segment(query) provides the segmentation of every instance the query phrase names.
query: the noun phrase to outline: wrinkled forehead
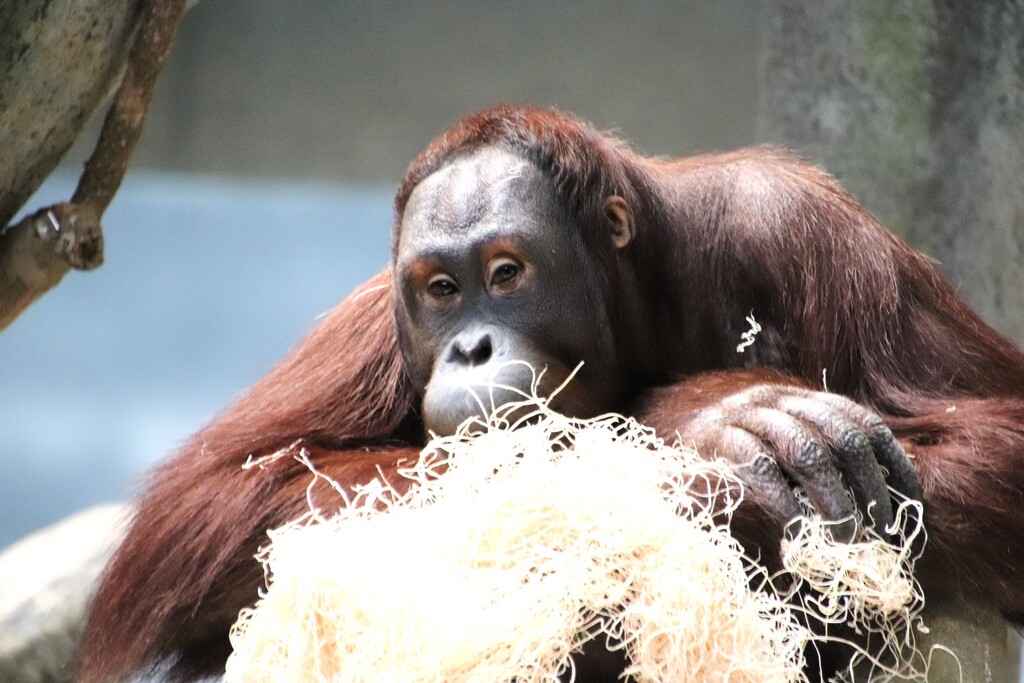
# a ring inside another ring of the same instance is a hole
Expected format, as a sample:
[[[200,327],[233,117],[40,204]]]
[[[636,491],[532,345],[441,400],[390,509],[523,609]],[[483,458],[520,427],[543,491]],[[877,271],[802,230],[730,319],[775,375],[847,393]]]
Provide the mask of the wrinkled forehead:
[[[553,185],[535,165],[510,151],[494,147],[487,147],[453,160],[420,182],[410,195],[402,217],[401,243],[429,241],[453,238],[487,231],[546,224],[556,213],[556,198]]]

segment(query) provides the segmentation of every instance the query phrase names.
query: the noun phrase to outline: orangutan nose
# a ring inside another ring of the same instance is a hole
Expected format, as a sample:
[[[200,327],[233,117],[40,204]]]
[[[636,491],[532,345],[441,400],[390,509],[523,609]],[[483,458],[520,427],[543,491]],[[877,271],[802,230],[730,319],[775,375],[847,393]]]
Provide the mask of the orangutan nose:
[[[474,330],[459,334],[452,343],[446,359],[449,363],[471,367],[485,364],[492,358],[493,348],[491,335],[488,331],[480,330]]]

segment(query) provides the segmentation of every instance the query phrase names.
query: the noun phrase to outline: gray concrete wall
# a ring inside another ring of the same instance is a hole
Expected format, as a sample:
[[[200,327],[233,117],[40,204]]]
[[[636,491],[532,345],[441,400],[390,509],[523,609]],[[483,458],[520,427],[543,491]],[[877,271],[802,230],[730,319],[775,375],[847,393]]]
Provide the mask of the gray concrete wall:
[[[798,148],[839,177],[850,191],[886,224],[938,261],[985,320],[1018,342],[1024,342],[1024,143],[1024,0],[976,3],[941,0],[908,0],[898,3],[853,3],[842,0],[768,0],[765,4],[764,78],[761,89],[761,135]]]
[[[758,2],[753,0],[617,2],[481,1],[392,2],[368,0],[204,0],[186,16],[134,160],[134,166],[231,174],[305,177],[328,181],[396,183],[409,160],[451,121],[478,108],[503,100],[555,105],[578,113],[602,127],[617,127],[644,152],[675,155],[703,149],[730,148],[753,142],[757,101]],[[86,154],[81,144],[68,163],[79,164]]]

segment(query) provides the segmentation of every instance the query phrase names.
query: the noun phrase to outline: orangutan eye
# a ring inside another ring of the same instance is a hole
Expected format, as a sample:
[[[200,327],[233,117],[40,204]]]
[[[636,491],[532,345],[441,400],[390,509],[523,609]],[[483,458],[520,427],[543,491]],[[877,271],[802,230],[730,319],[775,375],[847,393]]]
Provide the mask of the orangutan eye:
[[[523,268],[521,264],[514,260],[509,258],[500,258],[491,263],[489,281],[489,286],[494,290],[501,292],[506,292],[514,290],[517,287],[523,272]]]
[[[457,283],[449,276],[443,274],[439,274],[432,277],[428,283],[427,287],[427,291],[430,296],[436,299],[444,299],[452,296],[458,293],[459,289]]]

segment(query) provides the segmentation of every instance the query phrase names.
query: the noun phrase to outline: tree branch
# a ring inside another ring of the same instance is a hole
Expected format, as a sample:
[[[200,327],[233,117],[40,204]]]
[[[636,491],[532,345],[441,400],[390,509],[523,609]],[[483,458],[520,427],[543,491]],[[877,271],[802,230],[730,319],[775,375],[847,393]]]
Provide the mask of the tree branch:
[[[102,216],[120,185],[139,137],[160,70],[168,53],[185,7],[185,0],[144,0],[141,19],[120,85],[105,118],[99,139],[70,201],[43,208],[0,231],[0,330],[5,327],[33,302],[57,283],[71,268],[90,271],[103,263],[103,239],[100,224]]]

